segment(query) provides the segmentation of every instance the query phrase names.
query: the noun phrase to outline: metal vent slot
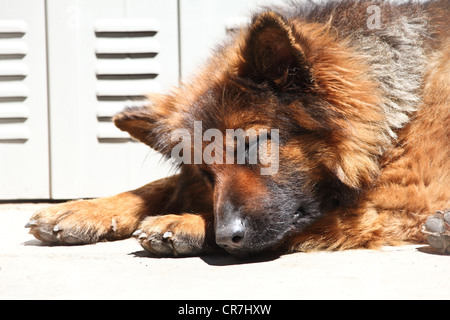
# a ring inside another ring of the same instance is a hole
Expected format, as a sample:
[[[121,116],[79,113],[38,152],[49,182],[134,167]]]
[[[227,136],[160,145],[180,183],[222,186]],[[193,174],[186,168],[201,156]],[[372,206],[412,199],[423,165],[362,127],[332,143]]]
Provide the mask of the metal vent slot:
[[[27,44],[20,40],[10,40],[2,39],[0,35],[0,59],[20,59],[22,58],[28,53],[28,49]]]
[[[160,25],[158,21],[154,19],[104,19],[96,22],[95,27],[95,33],[104,36],[108,37],[121,36],[121,34],[126,33],[137,36],[148,35],[153,35],[157,33],[160,29]]]
[[[0,119],[0,141],[4,142],[5,141],[15,141],[19,142],[30,139],[30,132],[28,127],[24,125],[24,119],[18,119],[14,118],[8,119]]]
[[[29,109],[26,105],[19,103],[10,102],[8,103],[2,103],[0,106],[0,119],[27,119],[30,115]]]
[[[97,68],[96,73],[98,79],[118,79],[116,80],[125,79],[147,79],[145,78],[153,79],[157,77],[160,72],[160,68],[159,64],[152,61],[143,61],[127,59],[126,60],[116,61],[99,61],[97,64]]]
[[[122,38],[118,39],[114,38],[98,38],[96,45],[96,52],[97,56],[102,55],[141,55],[156,56],[157,53],[159,53],[160,49],[159,43],[155,40],[150,38],[143,42],[141,38]]]
[[[105,102],[101,104],[97,110],[97,117],[100,119],[106,119],[111,120],[112,117],[116,114],[122,111],[124,107],[122,103],[117,103],[114,101],[103,101]],[[134,101],[129,104],[130,105],[134,107],[143,107],[147,105],[148,105],[148,101],[142,100],[138,101]]]
[[[28,47],[23,39],[27,31],[27,24],[21,20],[1,20],[0,23],[0,126],[0,141],[5,142],[20,142],[28,140],[30,136],[29,128],[27,127],[26,122],[30,115],[29,108],[23,102],[29,97],[29,89],[24,80],[29,74],[28,67],[23,59],[28,54]]]
[[[17,34],[22,35],[26,33],[28,29],[26,24],[25,21],[21,20],[4,20],[0,21],[0,34],[4,35],[7,34]]]
[[[158,76],[161,72],[161,67],[158,61],[157,57],[161,50],[157,35],[160,30],[159,21],[152,19],[106,19],[95,22],[94,31],[96,36],[95,53],[97,59],[95,72],[97,80],[97,86],[96,93],[98,102],[97,109],[98,126],[97,137],[100,141],[129,141],[129,135],[117,129],[111,121],[112,116],[128,105],[135,105],[139,103],[145,103],[147,94],[160,91],[161,89],[158,83]]]
[[[14,61],[10,62],[0,62],[0,81],[4,81],[23,80],[28,74],[28,68],[26,64],[22,62],[19,62]]]

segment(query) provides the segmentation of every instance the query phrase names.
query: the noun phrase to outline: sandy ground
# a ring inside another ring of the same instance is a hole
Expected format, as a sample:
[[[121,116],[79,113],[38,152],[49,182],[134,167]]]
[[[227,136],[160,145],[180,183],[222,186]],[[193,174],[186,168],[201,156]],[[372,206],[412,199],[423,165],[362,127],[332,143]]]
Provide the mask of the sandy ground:
[[[66,247],[60,246],[45,246],[28,234],[24,226],[33,212],[47,204],[0,204],[0,299],[241,299],[450,299],[450,257],[434,253],[429,246],[387,247],[380,251],[362,250],[328,253],[300,253],[243,262],[227,256],[215,256],[187,258],[153,258],[148,256],[134,239],[91,245]]]

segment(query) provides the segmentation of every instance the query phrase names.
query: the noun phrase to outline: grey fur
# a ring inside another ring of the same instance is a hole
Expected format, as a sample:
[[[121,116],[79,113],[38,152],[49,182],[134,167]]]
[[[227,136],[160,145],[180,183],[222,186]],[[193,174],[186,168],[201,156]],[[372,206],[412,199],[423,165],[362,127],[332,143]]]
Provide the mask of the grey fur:
[[[364,0],[358,1],[299,1],[293,0],[286,8],[278,8],[287,18],[298,18],[310,22],[331,23],[338,31],[341,37],[350,39],[351,45],[364,57],[371,67],[372,76],[378,84],[383,96],[382,110],[386,116],[384,130],[386,145],[380,149],[381,154],[397,137],[396,131],[402,128],[408,123],[413,112],[417,110],[421,103],[421,88],[426,62],[426,56],[424,50],[424,37],[429,34],[428,25],[428,19],[420,4],[414,3],[398,6],[400,1],[384,1],[380,0],[368,1]],[[371,15],[365,9],[370,5],[376,5],[380,10],[382,23],[379,29],[369,29],[367,22]]]
[[[381,30],[374,30],[373,35],[366,35],[362,37],[357,37],[356,44],[366,56],[372,68],[372,73],[382,91],[384,100],[382,105],[386,118],[385,132],[388,137],[395,139],[397,136],[395,131],[405,126],[409,121],[411,115],[421,104],[421,86],[426,63],[426,58],[423,46],[422,35],[426,34],[427,20],[423,17],[409,18],[403,15],[399,20],[392,22]]]

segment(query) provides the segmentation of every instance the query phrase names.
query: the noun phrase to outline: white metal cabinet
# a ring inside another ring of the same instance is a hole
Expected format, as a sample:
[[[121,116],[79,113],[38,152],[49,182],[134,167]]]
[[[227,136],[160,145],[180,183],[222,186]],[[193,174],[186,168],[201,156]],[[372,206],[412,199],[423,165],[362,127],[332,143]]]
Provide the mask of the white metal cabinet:
[[[143,95],[153,92],[159,92],[178,84],[178,13],[176,0],[47,0],[49,75],[49,84],[51,160],[51,197],[56,198],[95,197],[109,195],[139,186],[166,175],[169,169],[161,160],[161,156],[143,144],[132,142],[127,135],[114,127],[110,117],[125,106],[145,103]]]
[[[47,96],[45,18],[45,5],[44,0],[0,0],[0,150],[0,199],[49,198],[49,168]]]

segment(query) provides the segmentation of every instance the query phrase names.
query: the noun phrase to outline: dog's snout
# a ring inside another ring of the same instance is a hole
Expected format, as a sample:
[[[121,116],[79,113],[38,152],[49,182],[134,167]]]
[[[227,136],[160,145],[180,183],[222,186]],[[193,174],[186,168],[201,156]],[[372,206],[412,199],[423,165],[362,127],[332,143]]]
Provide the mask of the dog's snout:
[[[224,224],[217,228],[216,229],[216,243],[221,247],[227,250],[239,250],[242,246],[244,242],[244,239],[246,231],[245,222],[241,219],[236,217]]]

